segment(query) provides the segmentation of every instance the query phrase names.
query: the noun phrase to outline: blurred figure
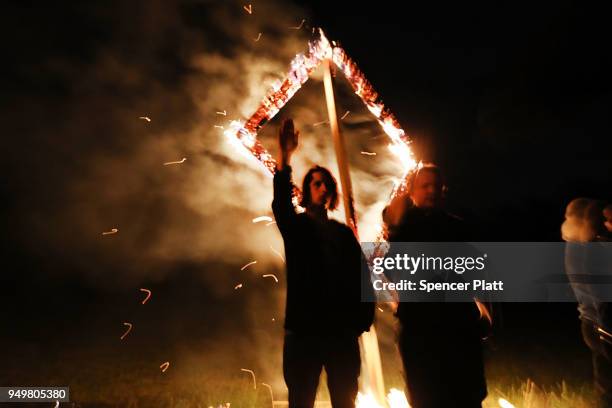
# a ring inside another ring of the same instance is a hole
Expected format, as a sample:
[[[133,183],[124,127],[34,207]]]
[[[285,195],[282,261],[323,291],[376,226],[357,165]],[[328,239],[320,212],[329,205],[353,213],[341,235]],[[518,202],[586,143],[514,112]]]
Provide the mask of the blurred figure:
[[[568,277],[577,300],[583,338],[592,353],[592,358],[595,390],[600,407],[612,407],[612,311],[610,303],[603,300],[610,296],[605,292],[612,282],[612,256],[609,243],[612,230],[612,205],[605,206],[602,201],[585,198],[578,198],[569,203],[566,209],[565,220],[561,228],[563,238],[566,242],[565,264]]]
[[[358,339],[362,332],[369,330],[374,318],[374,303],[361,302],[361,279],[369,278],[366,273],[362,277],[362,265],[364,261],[359,243],[350,228],[328,217],[328,211],[336,208],[338,202],[337,183],[328,169],[316,165],[309,170],[304,178],[300,205],[305,208],[305,213],[297,214],[293,204],[290,159],[298,144],[299,131],[294,130],[294,122],[290,119],[283,122],[279,135],[280,153],[277,171],[274,176],[274,199],[272,205],[277,224],[284,241],[286,258],[287,290],[283,360],[284,377],[289,390],[289,408],[311,408],[314,404],[321,370],[325,367],[332,406],[336,408],[353,408],[358,390],[358,380],[361,365]]]
[[[396,315],[400,321],[399,347],[404,367],[411,408],[479,408],[487,393],[482,352],[480,314],[475,303],[409,302],[399,302]],[[395,198],[383,212],[383,217],[388,233],[388,240],[392,242],[468,242],[466,227],[461,219],[445,211],[443,207],[444,185],[441,172],[437,166],[428,164],[412,172],[407,181],[407,194]]]

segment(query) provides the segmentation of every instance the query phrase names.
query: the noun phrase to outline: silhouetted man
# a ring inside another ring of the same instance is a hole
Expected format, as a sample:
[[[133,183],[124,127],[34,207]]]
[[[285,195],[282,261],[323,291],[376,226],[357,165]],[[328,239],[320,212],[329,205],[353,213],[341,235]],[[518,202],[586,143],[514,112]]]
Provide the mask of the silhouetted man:
[[[400,322],[399,347],[404,366],[406,383],[412,408],[462,408],[481,407],[481,402],[487,396],[484,372],[478,308],[474,303],[406,302],[399,302],[396,314]],[[433,165],[426,165],[410,174],[406,195],[395,198],[382,213],[388,233],[388,240],[394,242],[465,242],[467,234],[462,220],[446,212],[443,208],[443,182],[439,168]]]
[[[300,205],[306,209],[304,213],[296,213],[292,200],[292,190],[290,159],[297,146],[299,132],[294,130],[293,122],[289,119],[282,124],[279,136],[280,154],[277,171],[274,177],[274,198],[272,206],[278,227],[284,240],[287,272],[287,290],[283,360],[284,377],[289,391],[289,408],[311,408],[314,404],[321,370],[325,367],[332,406],[336,408],[353,407],[358,389],[358,377],[360,373],[360,355],[358,338],[363,331],[367,331],[372,323],[374,314],[374,303],[361,303],[362,256],[361,248],[350,227],[328,218],[327,212],[336,208],[338,201],[337,184],[329,170],[319,166],[312,167],[304,178]]]

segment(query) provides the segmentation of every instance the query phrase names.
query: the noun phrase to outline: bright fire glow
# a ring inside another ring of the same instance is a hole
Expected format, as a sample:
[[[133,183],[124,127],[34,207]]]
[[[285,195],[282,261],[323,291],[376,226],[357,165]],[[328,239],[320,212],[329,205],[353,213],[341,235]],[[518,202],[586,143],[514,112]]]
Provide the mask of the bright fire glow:
[[[392,408],[410,408],[408,401],[404,392],[398,389],[392,388],[387,395],[386,399],[389,407]],[[384,408],[376,399],[371,392],[363,393],[359,392],[355,404],[356,408]]]
[[[259,142],[256,136],[259,129],[275,116],[308,79],[314,70],[326,59],[331,59],[344,74],[356,93],[362,100],[368,109],[375,117],[384,131],[390,139],[389,149],[402,165],[403,171],[394,188],[391,199],[402,190],[404,184],[405,176],[418,165],[409,146],[410,141],[393,114],[385,107],[378,94],[354,62],[341,47],[334,43],[330,43],[323,31],[319,29],[317,39],[308,43],[308,53],[299,54],[292,60],[289,72],[283,81],[277,81],[271,88],[255,112],[244,122],[234,121],[230,122],[230,129],[223,131],[229,141],[238,149],[249,153],[257,159],[265,168],[269,174],[274,174],[276,167],[276,162],[263,146]]]
[[[515,408],[515,406],[511,403],[507,401],[507,400],[503,398],[499,398],[498,402],[500,407],[503,408]]]

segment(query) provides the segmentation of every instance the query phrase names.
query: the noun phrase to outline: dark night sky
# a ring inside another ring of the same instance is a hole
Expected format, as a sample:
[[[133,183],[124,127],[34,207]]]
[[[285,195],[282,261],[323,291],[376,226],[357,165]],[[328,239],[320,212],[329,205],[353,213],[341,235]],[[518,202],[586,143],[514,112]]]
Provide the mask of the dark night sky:
[[[612,37],[607,13],[583,2],[455,2],[451,5],[441,2],[303,2],[274,6],[287,9],[292,22],[307,18],[306,26],[323,26],[329,38],[339,41],[383,97],[413,140],[418,156],[439,163],[447,173],[450,207],[479,226],[482,241],[557,241],[566,203],[580,195],[610,200],[612,194],[611,125],[611,57],[607,39]],[[73,207],[59,181],[85,170],[90,152],[109,157],[128,154],[134,147],[126,139],[110,135],[119,132],[136,133],[134,124],[127,124],[117,105],[140,105],[128,113],[133,118],[144,110],[156,118],[151,137],[157,137],[165,130],[191,127],[196,106],[175,89],[193,69],[185,62],[193,49],[211,51],[228,58],[236,58],[232,24],[221,29],[210,10],[223,7],[214,2],[186,2],[177,8],[181,26],[174,25],[175,14],[155,14],[160,7],[149,7],[147,2],[36,3],[18,2],[2,6],[1,40],[6,73],[2,90],[2,196],[4,264],[2,275],[4,310],[18,310],[16,315],[32,318],[46,301],[62,311],[69,307],[39,286],[32,294],[30,284],[45,281],[48,270],[75,270],[73,277],[52,284],[66,295],[81,290],[77,259],[91,259],[108,266],[113,262],[66,244],[62,253],[47,254],[49,235],[31,234],[30,225],[44,221],[67,242],[78,243],[69,224],[51,219],[65,207]],[[543,305],[524,320],[525,307],[508,308],[508,326],[517,315],[524,318],[517,325],[536,326],[544,315],[557,331],[576,330],[576,325],[550,322],[576,317],[574,305],[551,306]],[[122,74],[119,86],[114,72],[90,69],[104,49],[147,77],[152,86]],[[136,216],[170,218],[174,207],[168,207],[152,193],[147,199],[152,206],[131,208]],[[71,299],[83,303],[100,295],[90,291]],[[245,18],[237,3],[231,17]],[[92,195],[81,198],[85,204],[99,199]],[[145,242],[149,229],[143,229],[138,239]],[[207,37],[201,43],[194,31]],[[184,272],[192,265],[176,266]],[[155,100],[163,94],[164,103]],[[271,25],[270,32],[280,33]]]
[[[379,3],[371,7],[360,6],[350,7],[331,2],[313,6],[316,23],[326,27],[331,38],[338,38],[348,52],[357,62],[411,135],[423,156],[441,164],[448,172],[450,197],[459,208],[470,209],[495,225],[490,238],[500,240],[558,240],[557,226],[569,199],[583,195],[610,199],[612,181],[612,162],[609,151],[611,94],[609,70],[612,64],[604,43],[611,33],[600,10],[574,2],[457,2],[451,3],[409,2],[402,6]]]

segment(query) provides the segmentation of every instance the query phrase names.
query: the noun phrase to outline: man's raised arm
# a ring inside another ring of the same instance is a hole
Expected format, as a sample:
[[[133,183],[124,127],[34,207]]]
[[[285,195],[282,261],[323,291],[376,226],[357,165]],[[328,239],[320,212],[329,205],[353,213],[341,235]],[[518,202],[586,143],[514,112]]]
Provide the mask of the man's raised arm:
[[[293,186],[291,180],[291,176],[292,170],[290,166],[291,157],[298,145],[298,141],[299,131],[294,130],[294,125],[292,119],[286,119],[282,124],[279,133],[279,144],[280,156],[278,160],[277,169],[273,179],[274,195],[272,206],[273,212],[279,229],[283,234],[288,230],[296,216],[295,210],[292,201],[292,196]]]

